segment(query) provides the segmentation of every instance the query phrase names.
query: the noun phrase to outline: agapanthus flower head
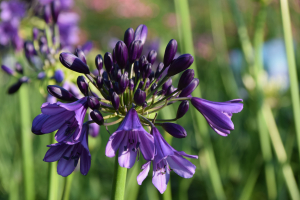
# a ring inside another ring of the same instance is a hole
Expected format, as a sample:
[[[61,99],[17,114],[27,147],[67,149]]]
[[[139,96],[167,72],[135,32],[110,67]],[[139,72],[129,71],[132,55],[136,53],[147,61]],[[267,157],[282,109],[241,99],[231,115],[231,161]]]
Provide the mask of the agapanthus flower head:
[[[68,103],[43,104],[42,113],[34,119],[32,129],[35,134],[44,134],[58,129],[56,139],[60,144],[75,145],[81,141],[84,120],[88,106],[91,110],[89,119],[86,123],[91,127],[95,124],[103,126],[108,130],[108,126],[119,124],[117,130],[112,133],[106,146],[105,155],[111,157],[118,156],[118,162],[121,167],[131,168],[139,158],[140,152],[147,162],[142,168],[143,170],[137,179],[139,184],[145,179],[150,169],[151,161],[153,166],[153,177],[152,182],[161,193],[165,191],[170,176],[170,172],[173,171],[183,178],[191,178],[195,172],[195,166],[183,157],[198,158],[176,150],[167,143],[159,132],[156,126],[160,126],[172,136],[178,138],[184,138],[188,135],[185,129],[174,121],[183,117],[189,109],[189,102],[204,115],[209,125],[217,132],[224,135],[234,128],[231,119],[232,113],[240,112],[243,106],[238,99],[222,103],[211,102],[197,97],[191,97],[192,93],[197,87],[199,83],[192,69],[187,69],[192,65],[194,58],[189,54],[184,54],[176,58],[177,46],[176,40],[171,40],[166,49],[163,62],[155,64],[158,52],[152,49],[143,56],[141,51],[147,37],[148,28],[144,25],[140,25],[136,30],[129,28],[124,35],[124,41],[117,41],[112,52],[106,52],[103,57],[99,54],[96,58],[95,63],[97,69],[95,73],[90,72],[89,67],[85,60],[84,52],[78,50],[73,54],[64,52],[60,54],[60,61],[66,68],[82,73],[77,80],[77,86],[85,97],[75,99],[68,93],[58,87],[51,86],[51,93],[55,96],[64,98]],[[158,114],[163,108],[177,102],[181,102],[176,115],[171,119],[157,119]],[[173,86],[173,76],[183,72],[177,88]],[[149,134],[144,127],[149,127]]]

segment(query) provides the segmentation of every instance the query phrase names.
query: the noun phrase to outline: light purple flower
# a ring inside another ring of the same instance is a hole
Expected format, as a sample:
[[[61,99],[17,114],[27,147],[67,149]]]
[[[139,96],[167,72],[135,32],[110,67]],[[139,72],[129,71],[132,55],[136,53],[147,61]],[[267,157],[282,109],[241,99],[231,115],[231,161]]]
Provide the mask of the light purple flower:
[[[61,5],[60,5],[62,10],[67,10],[71,8],[73,6],[74,2],[73,0],[59,0]],[[39,1],[41,5],[45,5],[49,4],[55,0],[39,0]]]
[[[1,12],[0,16],[2,21],[10,21],[14,18],[20,19],[24,17],[26,12],[26,8],[24,3],[20,1],[16,0],[12,0],[10,1],[5,1],[1,2],[0,6],[1,10]]]
[[[182,151],[177,151],[166,142],[159,132],[157,128],[152,127],[151,133],[153,134],[155,147],[155,156],[152,162],[153,166],[153,171],[152,182],[154,186],[158,189],[161,194],[163,194],[167,187],[168,182],[170,177],[170,172],[173,171],[180,176],[184,178],[190,178],[194,175],[196,167],[189,161],[182,157],[185,157],[197,159],[199,157],[195,155],[189,155]],[[150,161],[142,166],[143,171],[138,175],[137,180],[138,184],[141,185],[143,181],[147,176],[150,169]]]
[[[56,81],[57,83],[61,83],[64,79],[64,73],[61,69],[57,69],[59,70],[56,70],[53,77]]]
[[[89,135],[91,135],[93,137],[97,137],[99,135],[100,127],[97,123],[92,123],[90,124],[89,125]],[[88,115],[88,119],[91,120],[92,120],[90,116],[91,115]]]
[[[204,116],[208,123],[215,132],[222,136],[226,136],[230,134],[230,130],[234,130],[234,125],[232,121],[231,122],[232,113],[236,113],[240,112],[243,108],[242,99],[236,99],[224,102],[214,102],[206,100],[201,98],[193,97],[191,100],[192,105]]]
[[[105,151],[106,156],[110,157],[114,157],[118,149],[119,149],[118,161],[121,167],[130,168],[134,165],[138,151],[139,152],[140,150],[145,160],[149,161],[153,159],[154,153],[154,149],[153,136],[146,132],[141,124],[136,110],[132,108],[126,115],[120,126],[118,127],[117,131],[113,133],[110,137],[106,147],[106,153]]]
[[[72,46],[78,43],[79,39],[78,32],[79,34],[78,23],[79,19],[79,15],[75,13],[71,12],[65,12],[60,14],[58,18],[58,24],[60,36],[60,41],[63,48],[65,47]]]
[[[58,174],[65,177],[69,175],[73,172],[77,165],[80,158],[80,170],[83,175],[87,175],[91,165],[91,155],[89,151],[88,144],[88,129],[89,129],[87,124],[84,124],[81,131],[81,136],[78,142],[72,145],[70,145],[64,142],[55,143],[47,146],[51,148],[47,151],[47,152],[44,158],[45,163],[46,162],[53,162],[58,160],[57,171]]]
[[[38,115],[33,121],[32,126],[32,132],[39,135],[40,134],[50,133],[56,130],[58,130],[54,138],[59,142],[65,141],[68,144],[73,144],[77,143],[81,135],[81,131],[85,115],[88,107],[87,100],[88,97],[84,97],[72,103],[63,103],[59,102],[52,104],[48,103],[44,103],[41,108],[42,114]]]

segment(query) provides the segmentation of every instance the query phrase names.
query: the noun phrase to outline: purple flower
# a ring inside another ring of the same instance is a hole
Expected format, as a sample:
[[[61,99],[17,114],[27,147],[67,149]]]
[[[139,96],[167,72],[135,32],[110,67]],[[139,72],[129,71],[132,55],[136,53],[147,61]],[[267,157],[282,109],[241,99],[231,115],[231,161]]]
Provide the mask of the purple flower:
[[[57,69],[59,70],[56,70],[53,77],[56,81],[57,83],[61,83],[64,79],[64,73],[61,69]]]
[[[137,112],[132,108],[126,115],[120,126],[118,127],[117,131],[113,133],[110,137],[106,147],[106,156],[110,157],[114,157],[118,149],[119,149],[118,161],[121,167],[130,168],[134,165],[136,158],[137,154],[140,150],[145,160],[149,161],[153,159],[154,153],[154,149],[153,136],[146,132],[140,122]]]
[[[91,157],[88,146],[88,129],[89,129],[87,124],[84,124],[81,131],[81,136],[78,142],[72,145],[70,145],[64,142],[55,143],[47,146],[51,148],[47,151],[47,152],[44,158],[45,163],[46,162],[53,162],[58,160],[57,171],[58,174],[65,177],[69,175],[73,172],[77,165],[80,158],[80,170],[83,175],[87,175],[91,165]]]
[[[97,123],[93,123],[89,124],[89,134],[93,137],[97,137],[99,135],[100,127]],[[92,120],[90,116],[90,114],[88,118],[90,120]]]
[[[26,12],[26,8],[24,3],[20,1],[16,0],[12,0],[10,1],[5,1],[1,2],[0,6],[1,10],[1,12],[0,16],[2,21],[11,21],[13,17],[14,18],[20,19],[24,17]]]
[[[73,144],[77,143],[81,135],[81,131],[84,119],[88,105],[87,104],[87,97],[84,97],[72,103],[63,103],[59,102],[52,104],[48,103],[44,103],[41,108],[42,114],[38,115],[33,121],[32,126],[32,132],[39,135],[40,134],[50,133],[56,130],[58,130],[54,138],[59,142],[63,141],[69,144]]]
[[[193,97],[191,100],[192,105],[203,115],[213,130],[222,136],[226,136],[230,134],[230,130],[234,130],[234,125],[232,121],[231,122],[232,113],[236,113],[240,112],[243,108],[242,99],[236,99],[225,102],[214,102],[206,100],[201,98]]]
[[[79,31],[77,24],[78,26],[79,17],[76,13],[70,12],[66,12],[64,13],[60,13],[59,17],[58,18],[58,24],[60,36],[60,40],[62,47],[65,47],[72,46],[78,43],[79,39],[78,33]]]
[[[180,176],[184,178],[191,178],[195,172],[196,166],[189,161],[182,157],[194,158],[196,159],[199,157],[195,155],[189,155],[182,151],[177,151],[166,142],[159,132],[157,128],[152,127],[151,133],[153,134],[155,147],[155,156],[153,161],[153,173],[152,182],[157,189],[158,189],[161,194],[166,190],[167,186],[170,176],[170,172],[173,171]],[[143,171],[138,175],[137,180],[139,185],[141,185],[143,181],[147,176],[150,169],[150,161],[142,166]]]

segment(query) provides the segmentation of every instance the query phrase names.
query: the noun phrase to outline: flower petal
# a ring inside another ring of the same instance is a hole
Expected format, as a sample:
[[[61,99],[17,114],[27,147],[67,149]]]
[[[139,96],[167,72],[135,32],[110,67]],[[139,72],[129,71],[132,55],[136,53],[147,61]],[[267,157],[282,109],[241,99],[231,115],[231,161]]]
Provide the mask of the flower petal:
[[[163,194],[167,187],[168,182],[170,177],[170,174],[168,170],[165,173],[160,170],[156,170],[158,171],[153,171],[153,176],[152,181],[153,185],[157,188],[160,193]]]
[[[139,146],[142,154],[144,158],[144,159],[148,161],[153,160],[154,156],[154,143],[153,136],[148,133],[143,131],[139,131],[138,134],[140,144]]]
[[[88,150],[84,148],[83,148],[81,157],[80,158],[80,171],[83,175],[87,175],[88,172],[90,168],[91,164],[91,156]]]
[[[45,162],[53,162],[59,160],[63,155],[69,146],[62,143],[55,143],[58,145],[54,146],[50,147],[50,148],[46,153],[44,159]]]
[[[158,164],[160,161],[168,156],[174,155],[173,149],[172,148],[164,139],[161,135],[156,127],[153,127],[151,131],[154,138],[155,150],[155,159]]]
[[[74,102],[70,103],[63,103],[59,102],[56,104],[60,104],[58,105],[66,109],[67,110],[71,111],[75,111],[81,108],[81,107],[85,107],[87,104],[87,98],[89,97],[84,97]]]
[[[73,117],[74,117],[74,113],[70,112],[64,112],[58,115],[54,115],[48,118],[44,123],[42,127],[41,132],[45,133],[49,133],[54,131],[60,128],[65,122],[69,120]]]
[[[38,135],[43,134],[41,131],[42,126],[44,123],[50,116],[42,114],[41,114],[37,116],[36,116],[33,121],[32,123],[32,127],[31,130],[33,133]]]
[[[130,146],[125,149],[126,145],[127,147],[128,139],[128,134],[125,134],[125,136],[121,143],[119,147],[119,151],[118,160],[119,164],[121,167],[130,168],[134,165],[136,159],[137,153],[137,151],[133,149],[132,150],[132,146]]]
[[[167,159],[167,161],[170,167],[175,173],[184,178],[191,178],[195,172],[196,166],[191,163],[191,162],[179,155],[174,154],[176,155],[172,156],[169,156]]]
[[[123,131],[117,131],[115,132],[111,135],[107,144],[106,147],[105,155],[108,157],[114,157],[117,150],[118,150],[121,143],[125,135],[125,132]]]
[[[139,173],[139,175],[137,177],[137,181],[140,186],[146,177],[147,177],[150,170],[150,165],[151,161],[149,161],[142,166],[143,171]]]

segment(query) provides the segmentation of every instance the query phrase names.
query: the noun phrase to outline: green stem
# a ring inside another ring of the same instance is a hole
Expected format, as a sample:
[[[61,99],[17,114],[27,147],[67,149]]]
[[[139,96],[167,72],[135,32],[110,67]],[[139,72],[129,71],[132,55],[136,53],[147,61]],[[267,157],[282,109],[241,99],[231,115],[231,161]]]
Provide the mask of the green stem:
[[[114,200],[122,200],[124,199],[126,180],[127,172],[127,168],[124,168],[119,165],[118,160],[118,153],[117,151],[115,158],[115,165],[113,182],[112,195],[111,199]]]
[[[65,178],[65,182],[63,195],[62,199],[65,200],[69,200],[70,193],[71,189],[72,182],[74,174],[73,172],[72,174],[71,174],[67,177]]]
[[[19,98],[21,127],[21,131],[22,151],[23,173],[24,179],[24,183],[25,199],[28,200],[34,200],[35,198],[34,176],[34,165],[32,151],[32,136],[33,136],[30,129],[30,124],[31,124],[30,120],[29,105],[28,86],[27,84],[23,84],[18,93],[19,94]]]
[[[208,165],[209,173],[214,192],[217,199],[226,199],[225,193],[223,188],[221,179],[217,165],[212,144],[208,132],[208,128],[205,120],[197,110],[193,108],[192,114],[196,122],[194,125],[196,132],[201,135],[203,142],[206,158]],[[182,43],[181,50],[183,52],[188,52],[192,55],[195,55],[194,51],[191,27],[191,24],[188,4],[188,0],[174,0],[178,22],[180,22],[179,27],[178,25],[179,34],[181,37],[181,45]],[[194,96],[201,97],[201,93],[200,84],[197,88],[193,93]],[[191,67],[197,76],[198,73],[195,60]],[[197,141],[198,148],[200,148],[199,140],[195,140]]]
[[[57,172],[57,162],[50,162],[49,165],[49,177],[48,194],[48,200],[57,200],[58,196],[58,192],[59,178]],[[50,134],[49,135],[50,139],[50,143],[56,143],[54,136],[54,133]]]
[[[300,157],[300,109],[299,90],[297,72],[296,67],[294,50],[291,23],[289,11],[288,2],[287,0],[280,0],[281,10],[282,19],[283,25],[283,30],[287,57],[289,69],[290,85],[291,95],[293,108],[294,120],[297,136],[299,155]]]

